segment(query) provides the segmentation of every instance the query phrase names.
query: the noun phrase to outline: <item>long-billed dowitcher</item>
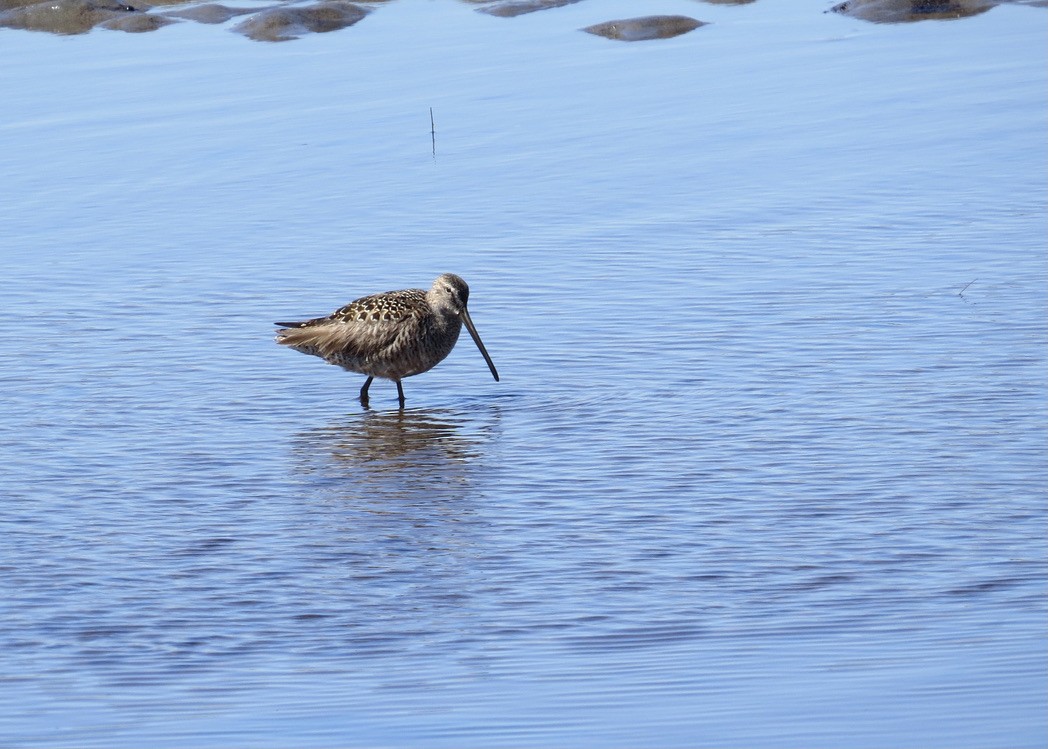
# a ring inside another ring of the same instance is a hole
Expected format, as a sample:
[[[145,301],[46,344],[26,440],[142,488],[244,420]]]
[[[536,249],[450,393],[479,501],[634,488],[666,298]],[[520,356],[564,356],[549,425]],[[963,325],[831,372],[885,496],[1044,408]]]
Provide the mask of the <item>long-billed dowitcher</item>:
[[[360,392],[360,401],[366,407],[369,401],[368,390],[375,377],[393,380],[397,386],[400,407],[404,406],[403,378],[426,372],[446,358],[456,344],[463,322],[482,354],[495,380],[499,381],[499,375],[479,336],[467,310],[469,287],[463,279],[453,274],[443,274],[434,281],[430,290],[408,289],[369,295],[351,302],[330,315],[301,322],[278,322],[277,342],[304,353],[320,357],[349,371],[369,375]]]

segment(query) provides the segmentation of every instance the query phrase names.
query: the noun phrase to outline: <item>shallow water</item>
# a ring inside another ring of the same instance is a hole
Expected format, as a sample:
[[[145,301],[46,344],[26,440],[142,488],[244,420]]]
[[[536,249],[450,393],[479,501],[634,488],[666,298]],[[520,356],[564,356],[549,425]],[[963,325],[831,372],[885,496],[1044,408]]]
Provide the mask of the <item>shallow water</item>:
[[[0,743],[10,746],[1042,746],[1046,740],[1046,368],[1045,57],[1042,9],[1006,6],[969,19],[883,27],[824,13],[821,4],[704,5],[680,1],[660,6],[713,23],[676,39],[625,45],[576,30],[637,12],[629,2],[584,3],[513,19],[489,18],[457,3],[389,3],[350,30],[269,46],[189,23],[141,36],[99,32],[71,39],[0,30],[0,104],[3,276],[0,549]],[[273,345],[270,321],[322,314],[361,294],[428,283],[447,270],[471,282],[471,314],[503,378],[496,384],[468,337],[438,369],[405,382],[408,409],[398,413],[393,384],[375,383],[369,412],[355,400],[362,379]]]

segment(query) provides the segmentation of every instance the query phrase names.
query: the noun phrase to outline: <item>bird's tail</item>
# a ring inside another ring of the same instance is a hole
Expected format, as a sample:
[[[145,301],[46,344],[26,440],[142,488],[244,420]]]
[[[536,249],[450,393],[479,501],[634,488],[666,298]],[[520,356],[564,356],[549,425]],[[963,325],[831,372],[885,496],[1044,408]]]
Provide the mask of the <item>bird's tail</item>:
[[[303,339],[308,339],[308,323],[311,321],[302,321],[298,322],[279,322],[273,323],[279,328],[276,332],[276,341],[281,344],[291,346],[297,348],[296,344],[301,344],[307,341]],[[304,337],[303,333],[307,333]]]
[[[277,331],[276,341],[300,352],[327,358],[340,351],[345,351],[352,348],[352,341],[347,341],[344,336],[344,326],[322,322],[319,319],[296,323],[275,323],[284,327]]]

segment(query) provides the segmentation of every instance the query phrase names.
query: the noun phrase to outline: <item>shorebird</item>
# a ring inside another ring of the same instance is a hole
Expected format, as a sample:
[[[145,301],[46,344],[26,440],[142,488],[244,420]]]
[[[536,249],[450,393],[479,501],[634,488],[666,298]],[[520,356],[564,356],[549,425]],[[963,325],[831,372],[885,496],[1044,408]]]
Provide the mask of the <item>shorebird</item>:
[[[360,390],[360,402],[367,408],[369,400],[368,390],[375,377],[393,380],[397,386],[400,408],[405,402],[401,379],[428,371],[447,357],[457,342],[463,322],[497,382],[499,375],[479,336],[467,310],[469,287],[458,275],[448,273],[437,277],[429,291],[411,288],[366,296],[351,302],[327,316],[299,322],[278,322],[277,342],[300,352],[317,356],[346,370],[369,376]]]

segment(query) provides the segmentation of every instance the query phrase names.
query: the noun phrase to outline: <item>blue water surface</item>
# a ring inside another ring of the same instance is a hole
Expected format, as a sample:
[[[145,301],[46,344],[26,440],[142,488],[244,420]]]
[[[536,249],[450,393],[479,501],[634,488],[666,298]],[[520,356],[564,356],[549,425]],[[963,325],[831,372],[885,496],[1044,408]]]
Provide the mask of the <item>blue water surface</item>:
[[[1043,9],[1007,5],[967,19],[880,26],[824,12],[822,3],[703,4],[668,0],[642,12],[686,13],[712,23],[675,39],[625,44],[577,32],[583,26],[639,13],[630,1],[585,2],[509,19],[478,14],[466,3],[384,3],[354,28],[277,45],[251,42],[222,28],[183,23],[141,36],[100,31],[67,39],[0,28],[0,167],[6,194],[0,205],[0,388],[0,745],[31,747],[175,746],[1040,747],[1048,741],[1046,615],[1048,448],[1047,61]],[[363,379],[273,344],[271,321],[321,315],[367,292],[427,285],[444,271],[471,283],[470,312],[503,378],[496,384],[468,337],[438,369],[406,381],[403,412],[391,383],[375,382],[369,411],[355,399]]]

